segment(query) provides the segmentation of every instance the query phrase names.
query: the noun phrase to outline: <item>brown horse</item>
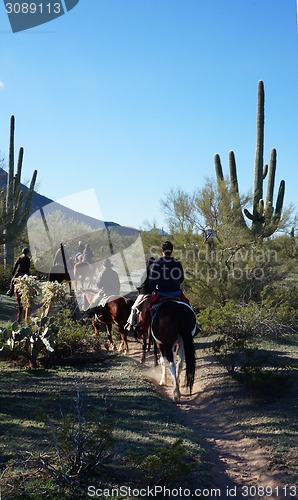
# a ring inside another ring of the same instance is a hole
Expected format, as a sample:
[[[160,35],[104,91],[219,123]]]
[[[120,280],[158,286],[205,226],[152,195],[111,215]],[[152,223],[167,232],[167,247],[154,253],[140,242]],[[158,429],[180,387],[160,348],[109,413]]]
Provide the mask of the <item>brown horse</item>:
[[[162,375],[160,385],[166,385],[166,378],[167,372],[166,361],[168,362],[173,384],[173,399],[176,403],[180,398],[180,392],[179,381],[180,375],[184,361],[186,366],[186,385],[189,389],[190,395],[193,387],[195,372],[195,350],[193,338],[196,331],[196,318],[192,309],[188,304],[174,300],[166,300],[157,305],[153,313],[152,322],[152,334],[160,354],[160,362],[162,370]]]
[[[95,274],[96,269],[93,266],[93,265],[86,262],[77,262],[74,266],[73,277],[74,275],[74,289],[77,290],[77,286],[79,279],[81,284],[81,288],[83,288],[85,280],[89,280],[89,286]]]
[[[65,281],[69,283],[70,283],[72,278],[67,270],[67,273],[63,265],[54,265],[56,266],[52,266],[49,272],[48,277],[48,281],[58,281],[58,283],[62,283]]]
[[[115,324],[121,337],[121,343],[117,351],[127,353],[128,349],[127,336],[127,332],[124,328],[130,312],[133,301],[122,296],[116,295],[109,296],[104,306],[99,305],[88,310],[88,315],[92,322],[92,324],[96,334],[98,334],[100,330],[100,323],[105,325],[111,349],[115,349],[115,344],[112,337],[112,325]],[[84,297],[85,305],[90,305],[96,292],[92,290],[87,290],[83,293]]]
[[[28,311],[24,311],[24,308],[21,301],[21,295],[19,292],[15,291],[15,295],[18,307],[17,318],[17,322],[19,322],[20,323],[22,319],[23,313],[24,312],[24,316],[25,315],[28,316]]]
[[[150,350],[150,325],[146,331],[139,329],[137,325],[140,323],[147,308],[147,306],[152,297],[151,294],[145,294],[142,299],[137,305],[132,308],[132,316],[133,316],[132,320],[135,325],[133,328],[136,338],[140,337],[142,341],[142,356],[141,361],[145,363],[147,349]]]

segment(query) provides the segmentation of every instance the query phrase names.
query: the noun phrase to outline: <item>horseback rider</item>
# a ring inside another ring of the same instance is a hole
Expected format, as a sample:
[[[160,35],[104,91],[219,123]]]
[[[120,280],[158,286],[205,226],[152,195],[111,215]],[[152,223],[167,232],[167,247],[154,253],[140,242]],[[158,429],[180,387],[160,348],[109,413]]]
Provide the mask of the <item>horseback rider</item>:
[[[10,287],[6,294],[7,295],[11,297],[14,295],[14,282],[15,278],[26,275],[30,275],[30,271],[31,261],[29,254],[30,252],[28,248],[24,248],[21,254],[16,261],[13,268],[12,273],[12,278],[10,282]]]
[[[61,245],[60,245],[56,252],[54,257],[53,266],[58,266],[62,268],[64,271],[64,262],[62,252]],[[66,249],[64,245],[63,247],[64,253],[66,265],[67,265],[69,261],[69,257]]]
[[[93,260],[93,252],[89,243],[88,242],[85,246],[85,247],[82,254],[82,262],[85,263],[91,264]]]
[[[104,269],[100,275],[99,280],[97,284],[99,291],[94,297],[88,308],[91,309],[98,306],[102,302],[106,300],[109,296],[116,295],[120,295],[120,281],[117,272],[112,269],[113,265],[110,259],[106,259],[103,264],[104,265]]]
[[[149,327],[150,319],[150,311],[151,307],[163,298],[176,298],[181,301],[189,304],[189,300],[184,295],[181,289],[181,285],[184,280],[184,271],[181,262],[173,257],[172,258],[173,244],[167,240],[162,246],[162,257],[154,261],[150,269],[149,278],[148,280],[150,289],[153,294],[144,314],[144,316],[139,325],[140,329],[144,331]]]
[[[74,263],[80,262],[80,258],[82,258],[82,255],[85,248],[84,242],[80,240],[78,243],[77,251],[74,257]]]

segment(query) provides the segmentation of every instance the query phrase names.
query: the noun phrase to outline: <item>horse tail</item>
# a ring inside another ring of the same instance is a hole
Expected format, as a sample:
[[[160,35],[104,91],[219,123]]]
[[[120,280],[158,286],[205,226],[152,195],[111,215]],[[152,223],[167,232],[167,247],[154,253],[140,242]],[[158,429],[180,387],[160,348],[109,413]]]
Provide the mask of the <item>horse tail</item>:
[[[179,332],[184,344],[185,358],[186,371],[185,378],[186,387],[188,387],[190,395],[191,395],[194,382],[195,378],[196,365],[195,352],[195,347],[190,329],[186,328],[186,324],[181,324],[180,332]]]

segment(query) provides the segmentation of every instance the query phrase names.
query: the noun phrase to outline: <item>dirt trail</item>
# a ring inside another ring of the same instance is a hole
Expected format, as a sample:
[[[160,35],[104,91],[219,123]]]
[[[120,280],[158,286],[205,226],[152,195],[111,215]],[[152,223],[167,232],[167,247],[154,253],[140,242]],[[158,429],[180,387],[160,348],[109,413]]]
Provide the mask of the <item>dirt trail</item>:
[[[197,372],[192,396],[189,396],[182,387],[181,401],[177,406],[183,413],[184,422],[192,428],[205,451],[204,460],[211,467],[213,496],[219,498],[251,499],[256,500],[293,498],[285,487],[286,483],[286,478],[276,471],[270,470],[270,463],[268,450],[261,448],[256,441],[245,436],[239,427],[237,407],[239,402],[244,399],[239,384],[231,379],[224,368],[219,365],[206,347],[202,345],[197,351]],[[145,365],[145,373],[156,385],[157,390],[167,397],[171,397],[171,386],[159,387],[160,368],[153,369],[153,357],[149,353]],[[140,351],[134,342],[129,355],[140,362]],[[256,488],[262,486],[266,487],[265,491]]]

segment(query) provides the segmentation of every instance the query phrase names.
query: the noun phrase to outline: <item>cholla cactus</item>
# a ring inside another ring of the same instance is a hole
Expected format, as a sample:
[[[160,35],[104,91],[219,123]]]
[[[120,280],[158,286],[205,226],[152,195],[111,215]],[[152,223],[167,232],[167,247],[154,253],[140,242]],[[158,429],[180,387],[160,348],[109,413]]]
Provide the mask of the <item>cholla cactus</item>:
[[[58,281],[50,282],[48,281],[44,283],[43,282],[42,287],[43,301],[44,315],[47,316],[52,305],[57,302],[62,301],[66,298],[67,292],[64,284],[60,284]]]
[[[59,330],[55,322],[54,318],[44,317],[43,318],[33,317],[29,326],[24,327],[20,327],[19,323],[15,322],[8,328],[0,328],[0,332],[2,336],[6,341],[6,345],[0,349],[0,358],[6,358],[16,354],[22,355],[28,359],[30,369],[31,368],[36,368],[38,356],[45,351],[52,352],[54,351],[56,336]]]
[[[25,275],[14,279],[14,287],[17,292],[21,295],[22,299],[22,304],[25,309],[30,309],[36,300],[37,296],[41,293],[41,286],[39,281],[36,276],[32,276]]]

